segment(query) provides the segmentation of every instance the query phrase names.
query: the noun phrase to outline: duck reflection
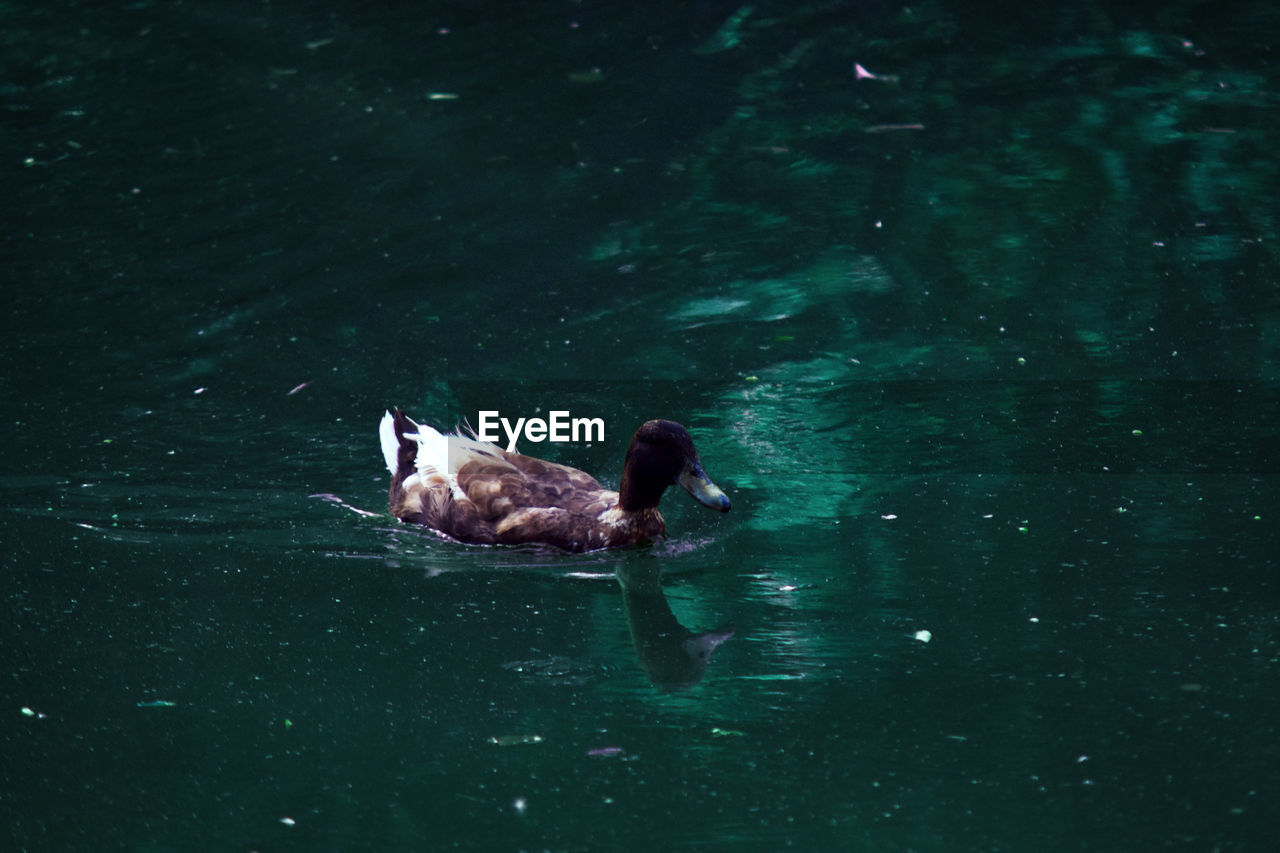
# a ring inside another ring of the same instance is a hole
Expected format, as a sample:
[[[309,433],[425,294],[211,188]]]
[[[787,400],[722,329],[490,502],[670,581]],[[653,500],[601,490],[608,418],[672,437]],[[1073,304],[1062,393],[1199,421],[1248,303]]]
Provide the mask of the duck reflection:
[[[623,601],[634,649],[647,676],[654,686],[665,691],[677,691],[691,688],[701,681],[713,654],[720,645],[734,636],[734,629],[728,625],[717,630],[695,633],[680,624],[672,611],[662,590],[659,567],[654,563],[619,566],[615,571],[622,590]]]

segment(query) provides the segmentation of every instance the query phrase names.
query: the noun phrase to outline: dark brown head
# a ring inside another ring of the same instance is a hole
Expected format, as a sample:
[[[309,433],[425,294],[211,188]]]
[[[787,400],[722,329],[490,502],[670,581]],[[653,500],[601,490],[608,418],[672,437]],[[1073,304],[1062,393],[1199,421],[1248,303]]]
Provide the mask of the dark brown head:
[[[678,484],[704,505],[727,513],[731,505],[727,496],[711,482],[703,470],[691,438],[683,426],[669,420],[651,420],[642,425],[634,435],[626,455],[620,489],[619,507],[628,512],[656,507],[662,494],[669,485]]]

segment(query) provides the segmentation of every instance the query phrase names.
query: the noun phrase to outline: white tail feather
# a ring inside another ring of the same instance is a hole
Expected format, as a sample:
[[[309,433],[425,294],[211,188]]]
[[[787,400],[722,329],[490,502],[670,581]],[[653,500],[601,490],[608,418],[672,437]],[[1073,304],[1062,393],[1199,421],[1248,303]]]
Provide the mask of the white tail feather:
[[[442,478],[457,498],[466,498],[457,485],[456,474],[459,466],[478,455],[485,457],[486,461],[506,464],[493,445],[457,434],[443,434],[429,426],[418,424],[409,419],[416,433],[405,432],[403,437],[416,441],[418,446],[415,458],[416,475],[410,474],[404,479],[403,487],[408,488],[415,483],[414,476],[421,477],[416,482],[427,483],[433,478]],[[379,430],[380,442],[388,470],[396,476],[399,454],[399,439],[395,433],[394,415],[388,411],[381,421]]]
[[[399,447],[399,443],[395,434],[393,414],[388,410],[381,421],[379,431],[380,442],[386,465],[393,477],[396,473]]]
[[[424,425],[416,425],[418,432],[415,438],[418,443],[418,449],[415,462],[417,470],[423,474],[437,473],[451,478],[456,472],[450,468],[449,459],[448,436],[443,435],[432,427]]]

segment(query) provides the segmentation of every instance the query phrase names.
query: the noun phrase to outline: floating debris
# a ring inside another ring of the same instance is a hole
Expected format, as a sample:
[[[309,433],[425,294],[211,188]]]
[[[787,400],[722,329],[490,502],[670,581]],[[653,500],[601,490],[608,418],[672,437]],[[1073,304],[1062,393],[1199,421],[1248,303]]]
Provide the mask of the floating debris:
[[[871,125],[864,128],[862,132],[873,134],[900,131],[921,131],[925,129],[924,125],[920,123],[898,123],[896,124],[881,124]]]
[[[624,750],[620,747],[614,746],[606,746],[593,748],[587,751],[587,756],[598,757],[607,757],[622,754]]]
[[[923,643],[929,643],[932,638],[931,632],[927,630],[918,630],[913,636],[914,639]]]
[[[175,702],[164,700],[153,700],[135,703],[138,708],[149,708],[172,707],[176,706]]]
[[[900,79],[898,75],[876,74],[871,72],[859,63],[854,63],[855,80],[874,80],[886,83],[898,83]]]
[[[533,734],[514,734],[510,735],[502,735],[490,737],[488,742],[501,746],[509,746],[541,743],[544,739],[541,735]]]

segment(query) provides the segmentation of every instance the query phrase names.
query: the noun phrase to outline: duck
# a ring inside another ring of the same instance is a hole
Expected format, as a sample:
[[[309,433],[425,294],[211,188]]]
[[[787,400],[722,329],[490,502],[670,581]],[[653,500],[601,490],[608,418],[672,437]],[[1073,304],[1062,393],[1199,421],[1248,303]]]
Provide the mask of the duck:
[[[708,478],[687,429],[672,420],[648,420],[635,431],[626,454],[618,491],[607,490],[585,471],[507,450],[458,432],[444,434],[430,426],[415,422],[399,409],[388,409],[379,424],[379,438],[386,465],[391,474],[388,509],[401,522],[421,525],[462,543],[492,545],[548,545],[571,553],[628,547],[663,536],[666,524],[657,507],[667,487],[677,484],[703,505],[724,513],[732,507],[728,496]]]

